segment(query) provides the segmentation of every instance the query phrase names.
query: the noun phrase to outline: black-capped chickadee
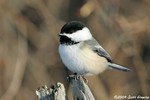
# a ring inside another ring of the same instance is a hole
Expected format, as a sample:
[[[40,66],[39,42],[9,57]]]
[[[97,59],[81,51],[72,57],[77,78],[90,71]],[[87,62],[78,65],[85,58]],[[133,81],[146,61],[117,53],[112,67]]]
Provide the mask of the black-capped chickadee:
[[[119,70],[124,71],[129,71],[130,69],[114,63],[112,60],[111,56],[107,53],[93,37],[88,28],[82,23],[78,21],[73,21],[66,23],[62,28],[60,33],[59,34],[60,40],[59,50],[60,56],[63,62],[68,69],[72,72],[77,74],[78,75],[91,75],[98,74],[104,71],[105,69],[110,68]]]

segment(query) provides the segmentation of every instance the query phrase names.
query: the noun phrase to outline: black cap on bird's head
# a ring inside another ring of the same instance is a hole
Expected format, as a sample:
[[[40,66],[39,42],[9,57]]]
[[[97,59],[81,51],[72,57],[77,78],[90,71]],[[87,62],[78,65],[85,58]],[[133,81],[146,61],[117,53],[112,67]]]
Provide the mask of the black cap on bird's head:
[[[67,34],[71,34],[79,30],[81,30],[86,26],[84,24],[78,21],[69,21],[71,22],[67,22],[61,29],[61,33],[60,31],[61,34],[66,33]]]
[[[80,43],[80,42],[88,40],[92,38],[92,36],[88,28],[82,23],[78,21],[69,21],[71,22],[67,22],[61,29],[61,32],[59,34],[60,40],[60,44],[72,45]]]

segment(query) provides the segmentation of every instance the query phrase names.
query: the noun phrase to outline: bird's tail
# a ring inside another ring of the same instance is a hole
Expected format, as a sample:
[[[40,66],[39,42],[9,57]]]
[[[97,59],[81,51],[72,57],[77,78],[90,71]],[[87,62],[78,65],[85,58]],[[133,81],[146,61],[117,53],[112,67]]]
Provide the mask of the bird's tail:
[[[113,69],[117,69],[118,70],[127,72],[131,70],[130,69],[117,64],[113,63],[108,63],[108,67]]]

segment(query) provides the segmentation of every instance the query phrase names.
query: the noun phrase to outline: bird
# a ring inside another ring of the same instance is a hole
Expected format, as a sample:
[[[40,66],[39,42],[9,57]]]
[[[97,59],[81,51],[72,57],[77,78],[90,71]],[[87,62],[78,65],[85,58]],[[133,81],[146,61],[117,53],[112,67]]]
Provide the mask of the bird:
[[[87,28],[85,24],[79,21],[69,21],[63,25],[58,35],[59,35],[59,45],[58,49],[60,56],[61,59],[65,66],[73,73],[79,75],[87,76],[96,75],[101,73],[107,69],[114,69],[127,72],[131,70],[128,68],[115,63],[112,59],[110,55],[108,53],[97,41],[92,35],[89,29],[90,28]]]

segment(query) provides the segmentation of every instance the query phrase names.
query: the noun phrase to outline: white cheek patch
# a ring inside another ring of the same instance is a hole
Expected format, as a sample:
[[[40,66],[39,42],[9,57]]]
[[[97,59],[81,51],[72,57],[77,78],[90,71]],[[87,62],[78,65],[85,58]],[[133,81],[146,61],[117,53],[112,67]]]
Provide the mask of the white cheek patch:
[[[74,34],[65,34],[67,33],[63,34],[63,35],[67,36],[73,40],[74,41],[83,41],[88,40],[92,38],[92,36],[88,28],[84,27],[86,28],[83,28],[83,29],[73,33]]]

